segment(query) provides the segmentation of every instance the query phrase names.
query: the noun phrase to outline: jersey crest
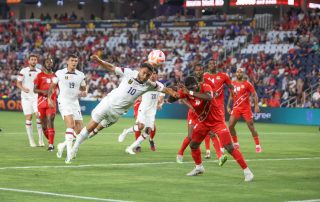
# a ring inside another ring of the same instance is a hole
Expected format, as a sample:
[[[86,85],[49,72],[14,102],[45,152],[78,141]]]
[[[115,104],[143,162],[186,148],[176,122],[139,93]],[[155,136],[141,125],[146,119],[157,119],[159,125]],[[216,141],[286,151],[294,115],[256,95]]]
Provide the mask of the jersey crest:
[[[68,80],[68,76],[65,76],[65,79]]]
[[[133,80],[131,78],[128,82],[128,84],[132,84],[133,82]]]

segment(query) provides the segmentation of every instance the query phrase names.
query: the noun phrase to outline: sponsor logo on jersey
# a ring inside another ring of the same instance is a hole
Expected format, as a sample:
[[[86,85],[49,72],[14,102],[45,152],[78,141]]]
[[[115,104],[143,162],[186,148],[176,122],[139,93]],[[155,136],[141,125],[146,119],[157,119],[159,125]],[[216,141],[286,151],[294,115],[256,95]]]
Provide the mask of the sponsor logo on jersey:
[[[49,78],[47,78],[46,81],[47,83],[51,83],[51,79]]]

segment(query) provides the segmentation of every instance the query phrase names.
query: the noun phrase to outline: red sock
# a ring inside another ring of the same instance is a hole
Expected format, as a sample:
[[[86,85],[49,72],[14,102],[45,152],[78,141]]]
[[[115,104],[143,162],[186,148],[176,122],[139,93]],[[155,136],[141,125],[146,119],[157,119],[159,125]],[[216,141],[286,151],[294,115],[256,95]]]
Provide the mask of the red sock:
[[[254,136],[253,138],[256,145],[260,145],[259,136]]]
[[[238,143],[238,138],[235,134],[234,137],[232,134],[231,138],[232,136],[233,143]]]
[[[215,136],[211,138],[213,142],[213,145],[215,149],[218,159],[222,156],[221,147],[220,140]]]
[[[238,149],[234,149],[234,150],[231,154],[233,157],[235,159],[242,169],[248,168],[247,167],[247,166],[246,162],[243,157],[241,153]]]
[[[49,139],[48,134],[48,129],[47,129],[43,131],[44,134],[47,139]]]
[[[136,141],[141,134],[141,131],[135,131],[135,133],[134,131],[135,135]]]
[[[192,157],[196,165],[200,165],[202,162],[201,155],[201,151],[199,146],[197,149],[191,149],[191,151]]]
[[[205,144],[206,150],[210,150],[210,135],[207,135],[205,138]]]
[[[150,139],[153,139],[156,133],[156,127],[153,128],[155,129],[151,131],[150,135]]]
[[[47,131],[48,134],[49,144],[54,144],[54,142],[55,130],[53,128],[49,128],[47,129],[48,133]]]
[[[183,154],[185,150],[188,146],[190,143],[190,139],[187,137],[186,137],[183,142],[178,153],[179,155],[183,155]]]

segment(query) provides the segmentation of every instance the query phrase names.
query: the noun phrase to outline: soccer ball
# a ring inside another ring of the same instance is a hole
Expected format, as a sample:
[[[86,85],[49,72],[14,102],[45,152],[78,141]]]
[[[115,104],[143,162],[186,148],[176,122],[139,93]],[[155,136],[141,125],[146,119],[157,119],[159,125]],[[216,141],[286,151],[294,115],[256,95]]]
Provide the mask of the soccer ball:
[[[161,64],[165,62],[165,54],[160,50],[153,50],[149,53],[148,58],[148,62],[153,65],[157,65]]]

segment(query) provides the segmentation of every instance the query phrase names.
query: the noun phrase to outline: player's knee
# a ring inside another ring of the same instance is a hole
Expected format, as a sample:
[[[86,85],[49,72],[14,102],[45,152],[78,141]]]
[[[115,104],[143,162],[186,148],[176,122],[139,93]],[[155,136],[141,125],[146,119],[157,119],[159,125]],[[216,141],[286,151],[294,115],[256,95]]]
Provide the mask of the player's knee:
[[[190,144],[190,148],[193,149],[197,149],[199,147],[199,143],[197,143],[193,141],[191,141]]]
[[[145,127],[145,131],[149,136],[150,132],[151,134],[152,128],[148,127],[146,129]]]
[[[231,154],[234,150],[234,148],[232,144],[227,144],[229,145],[224,145],[224,148]]]
[[[138,123],[138,128],[140,131],[144,129],[145,127],[145,125],[141,123]]]

